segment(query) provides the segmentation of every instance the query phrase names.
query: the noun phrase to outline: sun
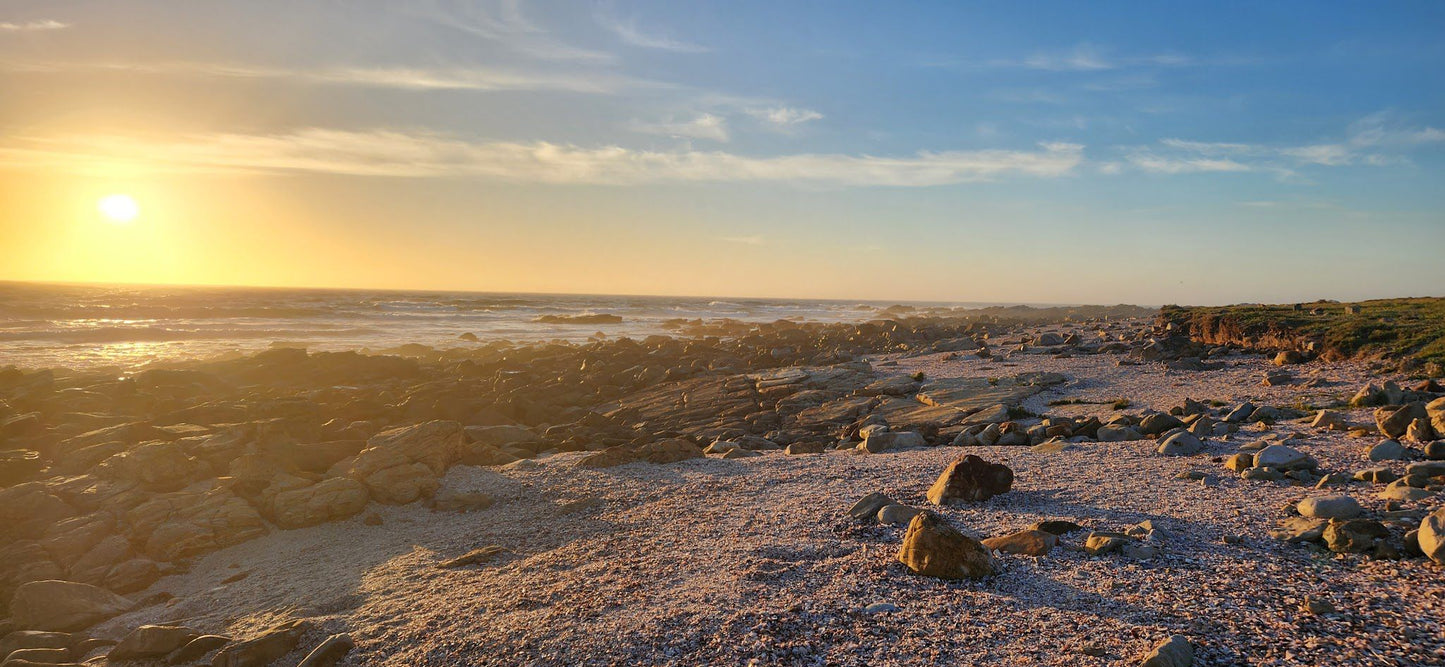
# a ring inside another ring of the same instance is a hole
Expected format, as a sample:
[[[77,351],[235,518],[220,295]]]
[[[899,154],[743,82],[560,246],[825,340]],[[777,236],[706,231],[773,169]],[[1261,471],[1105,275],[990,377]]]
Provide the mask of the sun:
[[[126,194],[112,194],[101,198],[97,203],[97,208],[101,215],[114,224],[126,224],[135,220],[140,212],[139,206],[134,198]]]

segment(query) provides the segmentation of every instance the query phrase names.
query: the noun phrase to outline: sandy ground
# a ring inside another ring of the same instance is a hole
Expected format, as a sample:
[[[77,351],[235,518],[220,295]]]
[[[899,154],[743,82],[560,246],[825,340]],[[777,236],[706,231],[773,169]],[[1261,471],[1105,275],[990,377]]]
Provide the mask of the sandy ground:
[[[111,620],[97,633],[117,636],[143,622],[182,622],[202,630],[244,636],[279,620],[309,616],[322,626],[302,643],[310,647],[328,632],[349,631],[358,641],[349,665],[696,665],[1089,665],[1128,664],[1169,633],[1186,634],[1196,646],[1199,665],[1445,665],[1445,578],[1427,560],[1376,561],[1279,543],[1265,534],[1309,488],[1237,479],[1212,460],[1259,435],[1249,432],[1210,442],[1207,454],[1183,458],[1156,457],[1149,442],[1080,444],[1063,453],[1041,454],[1022,447],[968,449],[1016,471],[1014,491],[973,506],[938,510],[956,526],[979,537],[1008,533],[1043,519],[1069,519],[1094,529],[1121,529],[1147,519],[1168,533],[1161,556],[1148,562],[1078,553],[1084,534],[1076,533],[1046,557],[1001,556],[1002,574],[976,582],[948,582],[915,576],[894,560],[904,528],[856,523],[844,513],[857,498],[880,489],[899,502],[923,506],[925,490],[961,448],[944,447],[859,456],[846,453],[629,465],[598,471],[575,468],[575,453],[495,469],[453,468],[445,486],[494,494],[499,504],[471,514],[433,513],[420,506],[381,507],[382,526],[349,521],[270,535],[199,559],[187,573],[163,579],[150,590],[173,593],[175,600]],[[1029,401],[1028,408],[1060,414],[1112,414],[1109,405],[1044,406],[1058,398],[1130,399],[1134,410],[1167,408],[1187,398],[1233,402],[1246,398],[1277,405],[1352,393],[1371,376],[1361,365],[1313,363],[1295,372],[1338,382],[1315,389],[1260,386],[1263,358],[1242,355],[1221,372],[1175,372],[1157,364],[1119,367],[1113,355],[1060,359],[1026,354],[995,362],[935,355],[900,360],[895,370],[933,375],[1003,375],[1035,370],[1063,372],[1073,380]],[[1310,432],[1301,447],[1333,471],[1365,468],[1368,441],[1285,424],[1275,430]],[[493,543],[510,551],[490,565],[438,570],[438,562]],[[1329,600],[1340,612],[1319,617],[1299,610],[1305,595]],[[1372,486],[1354,485],[1346,489],[1370,510],[1384,509]],[[1220,475],[1217,487],[1173,478],[1188,468]],[[560,504],[592,498],[594,507],[564,513]],[[874,602],[896,605],[897,612],[864,613]]]

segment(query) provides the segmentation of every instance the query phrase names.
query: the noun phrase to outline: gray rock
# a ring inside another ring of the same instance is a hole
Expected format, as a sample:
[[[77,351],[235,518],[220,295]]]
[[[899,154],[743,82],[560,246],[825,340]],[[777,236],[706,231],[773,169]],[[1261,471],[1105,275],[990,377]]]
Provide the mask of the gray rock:
[[[919,447],[926,446],[926,442],[920,434],[908,431],[900,432],[871,432],[866,439],[860,444],[859,448],[870,453],[876,453],[906,447]]]
[[[1284,474],[1279,469],[1270,467],[1254,467],[1241,471],[1240,478],[1250,480],[1278,481],[1284,479]]]
[[[1155,413],[1147,416],[1142,419],[1139,425],[1138,431],[1146,435],[1156,435],[1161,434],[1172,429],[1183,427],[1183,422],[1171,415],[1164,413]]]
[[[1320,540],[1329,520],[1303,517],[1291,517],[1281,522],[1279,526],[1269,531],[1270,536],[1275,539],[1290,542],[1310,542]]]
[[[1281,470],[1300,469],[1312,469],[1317,467],[1317,462],[1309,455],[1286,445],[1269,445],[1255,453],[1254,462],[1255,467],[1269,467]]]
[[[909,524],[914,516],[918,514],[923,510],[899,504],[890,504],[883,507],[878,511],[876,516],[879,523],[889,525],[898,525],[905,526]]]
[[[1245,402],[1236,407],[1226,415],[1225,421],[1231,423],[1241,423],[1247,420],[1250,415],[1254,413],[1256,408],[1251,402]]]
[[[1183,456],[1196,454],[1204,449],[1204,443],[1195,435],[1186,431],[1179,431],[1165,438],[1157,449],[1157,454],[1173,456]]]
[[[864,521],[876,518],[879,512],[883,507],[895,504],[889,497],[879,491],[867,495],[858,501],[848,510],[848,514],[856,520]]]
[[[1327,495],[1307,498],[1298,503],[1297,508],[1302,516],[1313,518],[1330,519],[1352,519],[1363,513],[1363,509],[1355,499],[1346,495]]]
[[[1144,436],[1132,427],[1122,426],[1103,426],[1098,429],[1097,436],[1098,440],[1102,442],[1113,442],[1132,441],[1144,439]]]
[[[1428,477],[1445,476],[1445,461],[1428,461],[1409,464],[1406,469],[1406,475],[1422,475]]]
[[[1369,451],[1368,456],[1369,460],[1374,461],[1406,460],[1409,455],[1409,450],[1396,440],[1390,439],[1381,442],[1372,447]]]

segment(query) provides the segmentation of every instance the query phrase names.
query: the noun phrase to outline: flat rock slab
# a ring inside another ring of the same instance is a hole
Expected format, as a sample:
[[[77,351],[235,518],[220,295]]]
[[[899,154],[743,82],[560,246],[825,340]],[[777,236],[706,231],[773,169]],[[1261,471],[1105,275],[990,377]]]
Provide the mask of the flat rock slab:
[[[637,422],[657,423],[683,433],[695,433],[731,419],[738,420],[745,416],[762,410],[759,395],[752,380],[744,376],[696,378],[674,382],[663,383],[630,395],[598,410],[604,414]]]
[[[1064,381],[1065,377],[1055,374],[1025,374],[1020,376],[1000,378],[993,384],[985,377],[952,378],[935,380],[925,384],[914,397],[889,399],[880,404],[873,412],[884,417],[891,424],[902,424],[936,422],[944,426],[968,424],[970,416],[998,405],[1013,406],[1053,385]]]

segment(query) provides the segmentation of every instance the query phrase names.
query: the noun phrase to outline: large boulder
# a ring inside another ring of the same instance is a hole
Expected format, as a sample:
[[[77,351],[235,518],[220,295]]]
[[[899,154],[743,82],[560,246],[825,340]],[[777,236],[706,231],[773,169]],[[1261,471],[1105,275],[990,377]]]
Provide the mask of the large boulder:
[[[926,446],[926,441],[919,433],[908,431],[875,431],[869,433],[865,439],[859,444],[859,449],[872,453],[878,453],[889,450],[907,447],[919,447]]]
[[[142,625],[129,633],[107,655],[107,661],[132,660],[163,657],[184,646],[202,634],[184,626]]]
[[[156,496],[130,510],[126,515],[132,541],[141,546],[145,554],[158,561],[169,562],[202,554],[255,538],[268,532],[265,523],[255,508],[224,486],[214,485],[209,489],[169,493]]]
[[[1140,440],[1145,437],[1135,429],[1129,426],[1111,425],[1106,425],[1099,428],[1097,432],[1097,439],[1102,442],[1118,442]]]
[[[1141,667],[1192,667],[1194,660],[1193,647],[1186,637],[1179,635],[1173,635],[1154,647],[1149,653],[1144,656]]]
[[[20,540],[8,541],[0,540],[0,563],[4,564],[0,569],[0,601],[8,600],[18,586],[27,582],[51,579],[66,579],[66,570],[53,561],[44,548],[35,540]]]
[[[1396,440],[1383,440],[1368,451],[1367,456],[1369,460],[1375,462],[1397,460],[1407,460],[1410,455],[1410,450]]]
[[[881,492],[874,492],[865,496],[855,503],[848,511],[849,515],[858,521],[867,521],[874,520],[881,509],[894,503],[889,497]]]
[[[478,443],[494,447],[515,447],[519,446],[534,448],[543,440],[536,433],[525,427],[513,425],[496,425],[494,426],[469,426],[464,429],[468,442]]]
[[[1445,507],[1441,507],[1423,519],[1417,534],[1418,543],[1421,550],[1426,556],[1438,564],[1445,565]]]
[[[335,464],[357,454],[366,447],[366,441],[357,439],[300,443],[292,443],[275,448],[277,457],[299,470],[310,473],[321,474],[325,473]]]
[[[293,621],[270,629],[251,639],[233,643],[222,648],[216,655],[211,663],[213,667],[265,667],[295,649],[302,635],[310,628],[306,621]]]
[[[17,630],[0,636],[0,656],[10,656],[14,651],[30,649],[59,649],[68,650],[76,641],[76,637],[69,633],[63,632],[53,632],[30,630]]]
[[[354,641],[350,635],[344,633],[330,636],[315,648],[299,663],[296,667],[331,667],[339,662],[348,653],[355,647]]]
[[[1334,553],[1374,553],[1380,543],[1390,537],[1388,529],[1380,522],[1367,519],[1358,519],[1340,520],[1330,520],[1322,535],[1327,547]]]
[[[383,503],[406,504],[431,496],[441,484],[437,478],[458,460],[464,440],[464,432],[459,422],[438,420],[381,432],[368,440],[368,446],[354,457],[347,468],[346,475],[366,485],[373,499]]]
[[[583,468],[595,469],[612,467],[638,461],[638,454],[636,450],[626,445],[617,445],[601,451],[591,453],[578,460],[576,465]]]
[[[665,464],[704,457],[702,449],[692,442],[684,439],[674,438],[645,444],[637,449],[637,454],[640,459],[655,464]]]
[[[33,450],[19,449],[0,451],[0,487],[12,486],[33,476],[45,467],[46,463],[41,458],[39,452]]]
[[[989,549],[976,540],[963,534],[949,525],[939,516],[931,512],[922,512],[913,518],[909,525],[897,558],[916,574],[946,579],[969,579],[986,577],[995,573],[995,565]]]
[[[1014,477],[1011,469],[1004,465],[989,462],[977,456],[968,454],[950,463],[927,493],[927,499],[937,505],[943,505],[956,500],[979,502],[1010,490]]]
[[[1434,432],[1439,438],[1445,438],[1445,396],[1432,401],[1425,406],[1426,411]]]
[[[1307,498],[1299,502],[1297,508],[1300,514],[1305,517],[1320,519],[1352,519],[1363,513],[1363,508],[1355,499],[1347,495],[1326,495]]]
[[[1163,439],[1157,450],[1157,454],[1172,456],[1186,456],[1200,453],[1204,448],[1204,443],[1196,436],[1190,432],[1181,430],[1174,433]]]
[[[134,482],[156,491],[171,491],[181,489],[201,471],[199,462],[190,456],[176,442],[154,441],[141,444],[127,451],[115,454],[104,461],[97,467],[97,475],[103,478]]]
[[[1374,410],[1374,417],[1378,428],[1382,434],[1389,438],[1396,439],[1403,437],[1407,432],[1411,423],[1418,419],[1428,419],[1429,417],[1426,407],[1423,403],[1416,402],[1400,406],[1385,406]]]
[[[95,586],[69,581],[47,580],[25,583],[17,589],[10,603],[11,620],[21,629],[57,632],[71,632],[81,630],[128,611],[134,605],[125,598]]]
[[[41,482],[28,482],[0,490],[0,543],[13,539],[37,538],[58,522],[76,515],[75,509],[54,494]]]
[[[262,505],[266,508],[268,517],[281,528],[294,529],[348,518],[360,512],[369,501],[369,493],[366,486],[356,480],[345,477],[331,477],[315,483],[302,478],[283,474],[276,477],[268,488],[262,492]]]
[[[1138,429],[1141,433],[1151,436],[1162,434],[1172,429],[1178,428],[1184,425],[1182,421],[1175,417],[1166,413],[1156,413],[1144,417],[1140,423]]]
[[[1253,463],[1255,467],[1272,468],[1280,470],[1313,469],[1318,466],[1317,461],[1311,456],[1289,446],[1274,444],[1265,447],[1255,452]]]

